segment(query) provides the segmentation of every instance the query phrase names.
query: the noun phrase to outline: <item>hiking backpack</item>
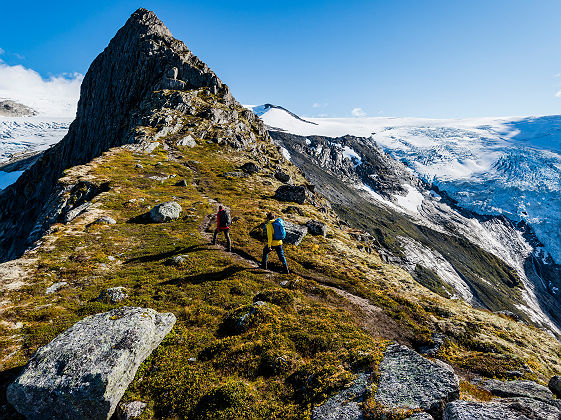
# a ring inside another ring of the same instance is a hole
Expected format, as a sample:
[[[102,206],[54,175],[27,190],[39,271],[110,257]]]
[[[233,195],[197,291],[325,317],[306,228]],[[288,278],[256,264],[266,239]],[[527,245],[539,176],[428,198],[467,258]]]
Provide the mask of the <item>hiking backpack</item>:
[[[230,227],[232,221],[231,218],[230,214],[227,210],[223,209],[219,212],[220,227],[223,228]]]
[[[285,239],[286,235],[286,232],[283,220],[281,218],[277,218],[276,220],[272,222],[273,230],[273,239],[276,240],[281,240]]]

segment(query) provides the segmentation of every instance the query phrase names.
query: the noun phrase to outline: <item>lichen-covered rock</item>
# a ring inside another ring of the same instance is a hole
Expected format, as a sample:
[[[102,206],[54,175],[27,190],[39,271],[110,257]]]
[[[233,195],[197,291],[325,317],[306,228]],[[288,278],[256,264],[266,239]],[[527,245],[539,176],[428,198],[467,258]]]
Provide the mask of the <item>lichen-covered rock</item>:
[[[411,416],[406,418],[405,420],[434,420],[434,419],[430,414],[423,412],[419,413],[416,413]]]
[[[556,405],[528,398],[509,398],[507,399],[499,399],[488,402],[456,401],[448,403],[444,411],[443,420],[531,420],[535,419],[552,420],[558,420],[561,416],[561,412]]]
[[[280,201],[295,202],[299,204],[303,204],[311,197],[311,193],[308,188],[304,186],[292,185],[282,185],[275,191],[275,198]]]
[[[118,287],[109,288],[102,291],[98,297],[97,300],[102,302],[114,304],[126,299],[128,295],[127,295],[125,287],[121,286],[116,286]]]
[[[459,381],[452,368],[444,363],[431,361],[421,356],[407,347],[396,344],[388,347],[379,368],[380,378],[375,398],[376,401],[389,408],[421,409],[437,417],[441,415],[446,403],[459,398]]]
[[[61,288],[67,285],[69,283],[62,281],[64,282],[57,282],[47,288],[45,293],[47,294],[51,294],[56,292],[57,291]]]
[[[253,162],[248,162],[241,166],[242,171],[246,172],[244,173],[253,174],[259,172],[260,170],[259,166]]]
[[[553,394],[548,388],[535,382],[526,380],[522,380],[502,381],[493,379],[489,379],[477,383],[480,387],[490,392],[494,395],[501,397],[525,397],[545,401],[553,400]]]
[[[548,383],[548,387],[551,392],[558,398],[561,398],[561,376],[556,376],[552,377]]]
[[[64,223],[68,223],[70,222],[83,213],[88,210],[88,209],[91,205],[91,203],[90,202],[86,202],[68,211],[64,216]]]
[[[105,216],[98,219],[93,223],[98,224],[108,224],[106,225],[116,224],[116,220],[108,216]]]
[[[286,184],[291,182],[291,176],[288,174],[280,170],[275,172],[274,176],[277,180]]]
[[[352,383],[350,387],[338,393],[331,397],[320,406],[313,409],[312,414],[312,420],[362,420],[364,417],[361,407],[361,403],[363,402],[368,391],[368,385],[369,375],[365,373],[361,373],[356,380]]]
[[[182,138],[177,141],[177,145],[181,146],[190,147],[195,147],[197,143],[191,135],[188,135]]]
[[[138,418],[141,416],[147,405],[146,403],[139,401],[131,401],[133,402],[123,403],[119,404],[118,408],[116,412],[116,416],[118,420],[130,420]]]
[[[90,316],[78,322],[35,353],[20,376],[7,389],[7,399],[19,412],[28,418],[37,419],[109,419],[140,365],[160,343],[170,331],[176,320],[172,313],[158,313],[152,309],[129,307],[124,307],[107,312]]]
[[[157,205],[149,212],[149,216],[152,221],[157,223],[166,222],[179,218],[182,210],[181,206],[175,201],[170,201]]]
[[[323,236],[325,237],[327,233],[327,228],[326,224],[320,221],[314,220],[309,220],[306,224],[306,225],[308,229],[308,233],[315,236]]]
[[[286,221],[284,221],[286,236],[282,243],[287,244],[291,244],[296,246],[300,245],[300,244],[308,232],[308,227],[299,225]]]

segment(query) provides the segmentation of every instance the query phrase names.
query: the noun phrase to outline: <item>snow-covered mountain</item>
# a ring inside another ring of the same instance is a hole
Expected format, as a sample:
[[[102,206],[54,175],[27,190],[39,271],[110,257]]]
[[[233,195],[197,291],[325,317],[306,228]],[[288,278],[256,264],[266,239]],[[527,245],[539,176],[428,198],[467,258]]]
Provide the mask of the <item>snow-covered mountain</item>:
[[[463,207],[483,214],[504,215],[514,221],[523,220],[531,226],[547,251],[542,254],[542,258],[548,259],[548,252],[558,263],[561,258],[561,116],[459,119],[377,118],[306,118],[307,122],[297,119],[280,107],[268,107],[260,116],[267,125],[287,132],[304,136],[317,135],[336,137],[348,134],[370,138],[394,157],[404,162],[424,180],[435,185],[454,199]]]

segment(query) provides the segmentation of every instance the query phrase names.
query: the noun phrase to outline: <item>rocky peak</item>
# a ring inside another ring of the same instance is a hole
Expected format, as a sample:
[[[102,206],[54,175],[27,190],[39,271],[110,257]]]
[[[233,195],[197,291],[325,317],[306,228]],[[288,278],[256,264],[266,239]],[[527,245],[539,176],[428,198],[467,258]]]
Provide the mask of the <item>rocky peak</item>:
[[[21,253],[41,236],[50,224],[60,219],[60,209],[68,207],[65,201],[72,187],[56,185],[65,169],[88,162],[110,148],[132,143],[141,144],[149,151],[171,136],[191,136],[196,139],[223,143],[237,148],[254,146],[257,138],[268,139],[265,128],[252,112],[241,107],[231,95],[229,89],[208,66],[195,56],[182,41],[177,40],[153,12],[138,8],[91,65],[83,79],[76,117],[64,139],[49,150],[11,186],[0,192],[0,261],[7,260]]]

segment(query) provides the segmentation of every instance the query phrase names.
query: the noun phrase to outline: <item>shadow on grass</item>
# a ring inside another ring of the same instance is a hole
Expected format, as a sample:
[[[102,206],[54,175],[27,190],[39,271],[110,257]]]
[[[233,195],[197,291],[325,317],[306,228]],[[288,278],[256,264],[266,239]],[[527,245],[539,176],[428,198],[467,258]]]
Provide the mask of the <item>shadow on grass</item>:
[[[170,258],[177,255],[186,254],[202,250],[208,250],[209,248],[199,245],[194,245],[187,247],[177,246],[175,249],[165,252],[133,258],[126,261],[125,260],[125,264],[133,263],[154,262]]]
[[[243,271],[251,270],[250,268],[235,266],[229,266],[222,270],[217,272],[202,273],[174,279],[169,280],[162,283],[162,284],[167,285],[194,284],[198,284],[208,282],[214,282],[223,280],[228,278],[233,275]]]

